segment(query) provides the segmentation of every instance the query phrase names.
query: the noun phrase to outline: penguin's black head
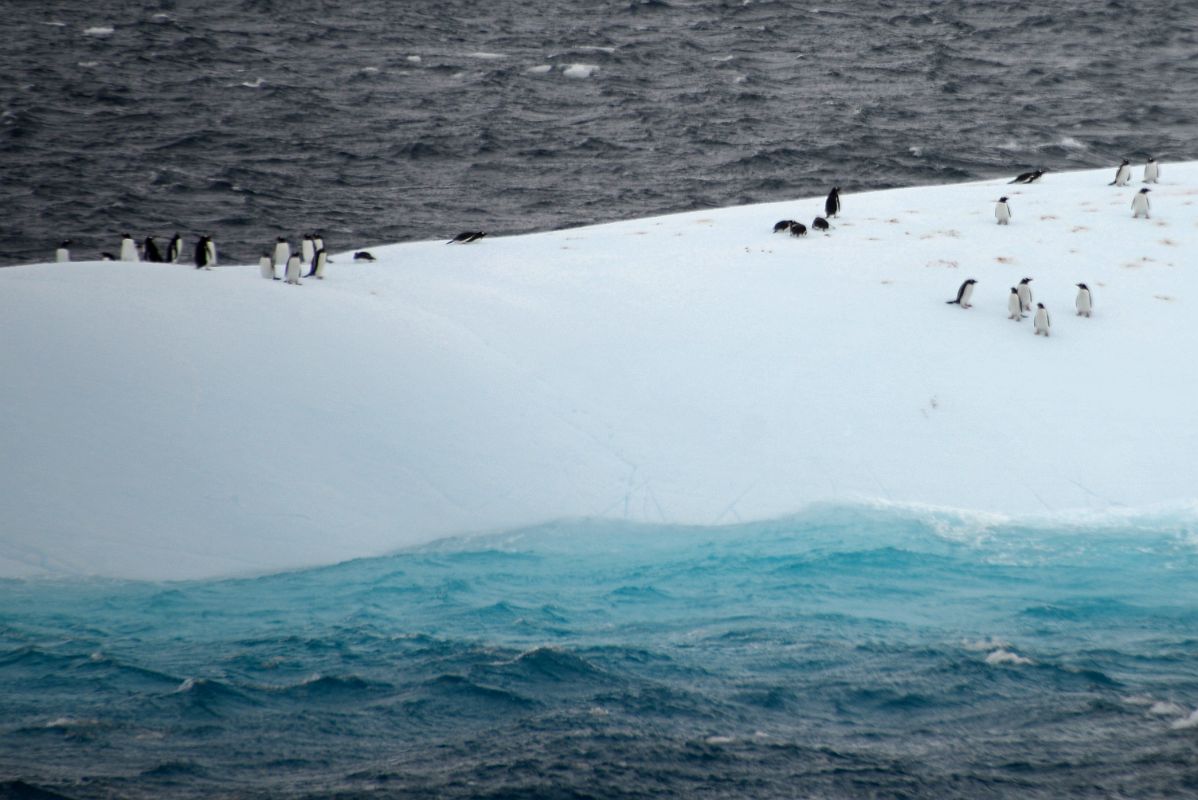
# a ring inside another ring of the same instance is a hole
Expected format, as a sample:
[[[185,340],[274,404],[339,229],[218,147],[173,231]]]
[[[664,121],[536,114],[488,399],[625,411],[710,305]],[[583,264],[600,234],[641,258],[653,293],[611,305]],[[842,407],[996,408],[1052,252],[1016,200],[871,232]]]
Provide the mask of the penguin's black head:
[[[282,243],[288,241],[284,238],[286,237],[279,236],[278,238],[277,236],[277,242],[278,242]]]
[[[1033,279],[1029,277],[1026,277],[1021,280],[1021,283],[1025,284],[1031,282]]]
[[[1142,188],[1140,191],[1140,193],[1146,193],[1150,192],[1150,189],[1148,188]]]
[[[1087,285],[1084,283],[1079,283],[1075,285],[1078,286],[1076,287],[1083,289],[1088,289]]]
[[[1011,287],[1010,291],[1011,291],[1012,294],[1016,294],[1019,292],[1018,291],[1017,287]]]
[[[970,278],[965,281],[966,284],[976,284],[977,280]]]
[[[998,202],[1003,202],[1003,203],[1007,202],[1008,198],[1007,196],[1004,196],[1000,197]]]
[[[1044,309],[1044,305],[1041,301],[1040,303],[1037,303],[1037,307],[1040,309]]]

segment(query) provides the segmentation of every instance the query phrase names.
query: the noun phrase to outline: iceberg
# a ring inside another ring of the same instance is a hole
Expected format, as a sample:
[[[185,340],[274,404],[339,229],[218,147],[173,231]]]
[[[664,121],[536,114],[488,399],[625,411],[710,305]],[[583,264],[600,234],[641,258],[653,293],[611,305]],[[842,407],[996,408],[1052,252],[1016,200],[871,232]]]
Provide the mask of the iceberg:
[[[933,506],[1012,516],[1085,516],[1193,506],[1198,472],[1193,356],[1198,339],[1198,279],[1188,256],[1198,244],[1198,163],[1164,164],[1149,218],[1132,219],[1139,168],[1130,187],[1109,187],[1111,170],[1053,173],[1028,186],[1000,180],[842,195],[843,210],[826,234],[773,233],[774,222],[822,215],[822,196],[447,245],[444,240],[370,247],[375,262],[353,261],[352,250],[331,256],[326,279],[293,286],[261,279],[255,264],[200,271],[181,266],[125,262],[46,263],[0,269],[0,306],[6,330],[0,349],[5,398],[0,437],[6,471],[0,487],[0,577],[89,575],[158,580],[263,573],[377,555],[447,536],[507,529],[562,518],[615,518],[650,523],[713,525],[778,517],[821,502]],[[1033,336],[1031,319],[1008,320],[1009,290],[1025,276],[1052,316],[1051,337]],[[1074,316],[1076,283],[1093,291],[1093,317]],[[976,279],[971,308],[948,304],[966,278]],[[1012,224],[995,225],[993,204],[1008,195]]]

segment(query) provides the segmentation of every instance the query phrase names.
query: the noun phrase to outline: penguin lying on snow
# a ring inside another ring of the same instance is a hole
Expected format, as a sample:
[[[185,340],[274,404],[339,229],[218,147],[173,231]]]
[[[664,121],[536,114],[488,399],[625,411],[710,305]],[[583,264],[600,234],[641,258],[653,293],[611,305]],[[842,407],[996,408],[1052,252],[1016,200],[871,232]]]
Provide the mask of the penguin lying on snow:
[[[830,226],[828,222],[825,218],[817,216],[813,221],[812,226],[813,229],[825,232],[830,231]]]
[[[966,309],[971,307],[970,301],[974,286],[977,282],[971,278],[964,281],[959,288],[955,300],[946,301],[947,304],[957,304],[962,308]]]
[[[354,253],[353,258],[356,261],[365,261],[372,262],[376,260],[374,256],[368,251],[358,251]]]
[[[788,231],[795,222],[792,220],[781,220],[774,225],[773,230],[774,233]]]
[[[1046,170],[1038,169],[1034,171],[1022,173],[1008,183],[1014,184],[1018,183],[1023,184],[1030,184],[1040,179]]]
[[[446,243],[470,243],[478,240],[486,236],[486,233],[481,231],[466,231],[458,234]]]
[[[798,222],[792,222],[790,228],[791,235],[798,237],[806,236],[807,232],[806,226]]]

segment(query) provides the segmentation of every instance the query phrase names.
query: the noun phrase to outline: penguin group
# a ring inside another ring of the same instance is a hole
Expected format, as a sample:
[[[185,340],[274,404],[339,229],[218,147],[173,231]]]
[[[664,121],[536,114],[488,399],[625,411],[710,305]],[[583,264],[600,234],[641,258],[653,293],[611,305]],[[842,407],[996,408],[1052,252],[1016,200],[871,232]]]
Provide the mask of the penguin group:
[[[1011,287],[1008,296],[1007,308],[1009,320],[1019,321],[1027,317],[1028,313],[1033,311],[1033,296],[1030,284],[1033,278],[1024,276],[1016,286]],[[1091,291],[1086,283],[1078,283],[1074,285],[1078,289],[1074,302],[1078,316],[1090,318],[1093,308],[1093,300]],[[1036,336],[1042,335],[1046,337],[1050,336],[1051,322],[1048,311],[1043,302],[1036,302],[1033,317],[1033,330]],[[958,289],[955,299],[946,301],[947,304],[955,304],[965,309],[973,307],[971,301],[974,287],[977,283],[976,279],[970,278],[964,281]]]
[[[260,274],[262,278],[272,280],[281,280],[290,285],[300,285],[301,278],[315,278],[323,281],[328,260],[323,237],[320,233],[306,233],[302,235],[299,250],[293,252],[289,240],[282,236],[277,237],[272,251],[262,253],[259,259]],[[303,273],[306,265],[307,272]]]
[[[823,216],[815,216],[810,228],[827,234],[831,229],[828,218],[838,216],[841,210],[840,187],[832,187],[825,201]],[[791,219],[777,221],[773,228],[773,233],[788,232],[793,236],[802,237],[807,236],[808,230],[806,225]]]
[[[100,253],[101,260],[174,264],[179,262],[182,252],[183,240],[180,234],[176,232],[171,239],[164,255],[153,236],[146,236],[140,244],[128,233],[122,233],[117,255],[106,251]],[[209,268],[216,264],[216,247],[211,236],[202,234],[195,249],[195,267],[200,268]],[[60,263],[71,261],[71,250],[72,240],[61,241],[55,252],[55,261]]]

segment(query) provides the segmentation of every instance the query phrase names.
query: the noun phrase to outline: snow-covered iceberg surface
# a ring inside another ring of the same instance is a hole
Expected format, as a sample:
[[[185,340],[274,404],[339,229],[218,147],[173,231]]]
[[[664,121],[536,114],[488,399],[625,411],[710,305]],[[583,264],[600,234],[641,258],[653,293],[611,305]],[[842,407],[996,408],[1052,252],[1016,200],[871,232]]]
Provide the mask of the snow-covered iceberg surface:
[[[144,263],[81,262],[0,269],[3,479],[0,483],[0,576],[55,573],[174,578],[266,571],[377,554],[440,536],[521,526],[561,517],[614,517],[657,523],[714,524],[784,515],[818,501],[926,504],[1016,515],[1189,505],[1198,486],[1198,412],[1194,411],[1195,275],[1188,255],[1198,243],[1198,163],[1165,164],[1148,219],[1132,219],[1131,202],[1141,185],[1109,187],[1113,170],[1048,175],[1031,186],[998,181],[848,195],[830,233],[797,238],[771,231],[780,218],[812,223],[823,197],[451,245],[441,241],[371,248],[374,264],[336,255],[325,280],[294,286],[260,279],[256,266],[195,269]],[[1052,337],[1033,336],[1031,319],[1008,320],[1009,289],[1025,276],[1052,316]],[[1094,291],[1093,317],[1073,314],[1078,281]],[[966,277],[978,280],[969,310],[947,304]],[[994,203],[1009,195],[1013,222],[995,225]]]

